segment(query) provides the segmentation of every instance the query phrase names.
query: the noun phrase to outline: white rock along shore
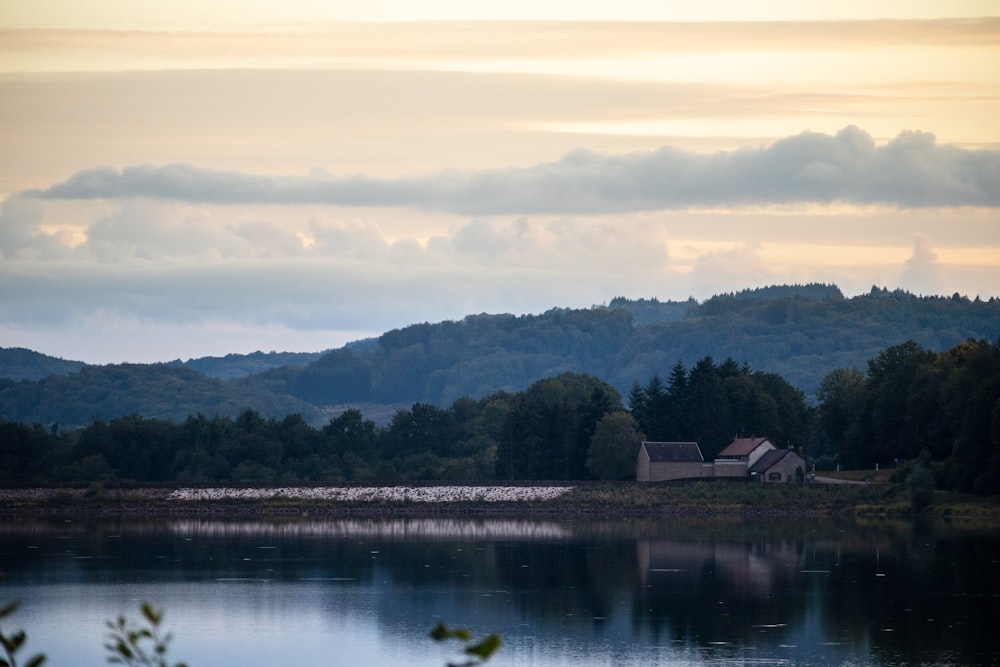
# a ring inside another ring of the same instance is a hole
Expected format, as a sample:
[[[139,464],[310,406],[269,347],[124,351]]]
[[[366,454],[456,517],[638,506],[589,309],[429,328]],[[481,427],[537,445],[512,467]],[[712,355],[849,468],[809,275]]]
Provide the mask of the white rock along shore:
[[[450,502],[508,502],[550,500],[562,496],[573,488],[568,486],[421,486],[416,487],[390,486],[383,487],[288,487],[255,489],[251,488],[182,488],[174,490],[167,496],[168,500],[196,501],[289,499],[296,500],[403,502],[445,503]]]

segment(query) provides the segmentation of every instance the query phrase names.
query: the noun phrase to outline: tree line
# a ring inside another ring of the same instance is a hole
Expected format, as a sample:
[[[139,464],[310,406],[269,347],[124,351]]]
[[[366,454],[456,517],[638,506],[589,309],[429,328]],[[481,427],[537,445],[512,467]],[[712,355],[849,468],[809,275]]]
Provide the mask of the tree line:
[[[572,479],[581,473],[581,445],[583,457],[597,421],[612,409],[621,409],[621,399],[613,388],[592,375],[568,373],[542,380],[520,395],[499,391],[481,399],[459,398],[447,409],[421,402],[397,411],[387,425],[379,426],[356,409],[348,409],[316,429],[299,414],[270,418],[248,409],[235,416],[194,414],[179,422],[135,415],[108,420],[96,419],[76,430],[0,419],[0,484],[152,482],[269,484],[427,480],[495,480],[501,461],[508,472],[513,449],[529,442],[536,448],[533,458],[517,461],[516,478]],[[549,437],[558,431],[565,432],[556,449]]]
[[[817,392],[819,441],[814,452],[818,461],[827,467],[836,463],[847,468],[870,468],[877,465],[888,466],[920,459],[932,469],[938,487],[983,494],[1000,494],[1000,341],[969,340],[941,353],[932,352],[911,341],[886,349],[868,361],[867,372],[841,368],[824,377]]]
[[[736,435],[765,435],[779,447],[794,448],[819,470],[907,466],[919,458],[933,472],[938,487],[985,494],[1000,493],[1000,343],[970,340],[937,354],[912,341],[885,349],[868,361],[867,371],[839,368],[822,379],[815,404],[778,374],[756,371],[727,357],[721,364],[706,356],[689,368],[678,361],[664,380],[655,374],[645,384],[633,383],[626,405],[616,388],[594,375],[570,372],[539,380],[522,392],[496,391],[482,398],[459,397],[447,409],[421,402],[397,411],[386,425],[378,425],[356,408],[345,411],[316,428],[299,414],[268,418],[249,408],[236,416],[194,414],[181,421],[135,415],[108,420],[96,419],[76,430],[0,419],[0,484],[122,482],[278,484],[426,480],[572,480],[633,478],[637,449],[641,440],[696,440],[709,461]]]
[[[0,437],[4,455],[0,464],[0,484],[151,482],[275,484],[415,480],[557,480],[626,479],[634,476],[635,455],[644,436],[641,427],[656,404],[652,389],[642,410],[628,412],[617,389],[593,375],[568,372],[535,382],[523,392],[497,391],[481,399],[459,398],[448,409],[421,402],[397,411],[385,426],[379,426],[356,409],[348,409],[316,429],[298,413],[277,419],[247,409],[235,417],[194,414],[179,422],[135,415],[108,420],[95,419],[82,428],[66,430],[5,420],[0,421]],[[722,378],[736,365],[731,359],[718,367],[709,357],[690,370],[692,393],[684,401],[702,414],[709,414],[719,397],[712,390],[699,393],[705,373]],[[783,395],[798,396],[801,410],[806,410],[804,396],[776,377],[771,385],[743,369],[737,375],[752,378],[754,398],[777,405]],[[731,413],[745,415],[745,404]]]
[[[679,361],[672,369],[666,381],[655,374],[645,386],[635,383],[629,393],[629,405],[639,427],[652,441],[697,441],[706,460],[710,460],[738,434],[767,436],[776,446],[806,452],[812,441],[813,411],[804,393],[793,387],[779,375],[751,370],[748,364],[739,365],[731,357],[717,365],[711,357],[705,357],[688,370]]]

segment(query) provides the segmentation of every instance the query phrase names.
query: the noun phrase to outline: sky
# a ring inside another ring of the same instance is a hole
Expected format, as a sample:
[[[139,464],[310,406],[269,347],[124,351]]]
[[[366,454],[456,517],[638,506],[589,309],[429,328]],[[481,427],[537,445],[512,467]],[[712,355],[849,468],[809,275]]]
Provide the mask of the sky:
[[[771,284],[834,282],[850,297],[877,286],[928,294],[1000,297],[1000,4],[993,0],[701,1],[506,0],[502,3],[394,0],[150,0],[4,0],[0,7],[0,347],[19,347],[90,363],[152,362],[257,351],[321,351],[418,322],[436,322],[481,313],[539,313],[555,307],[591,307],[619,297],[683,300]]]

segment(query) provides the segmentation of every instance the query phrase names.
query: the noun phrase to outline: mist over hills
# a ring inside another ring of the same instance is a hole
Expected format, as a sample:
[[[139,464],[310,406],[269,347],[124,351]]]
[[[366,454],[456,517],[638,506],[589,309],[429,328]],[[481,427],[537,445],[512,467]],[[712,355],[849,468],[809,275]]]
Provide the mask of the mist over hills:
[[[1000,301],[909,294],[875,287],[867,294],[846,299],[835,285],[810,284],[776,286],[718,295],[701,303],[619,298],[588,309],[554,309],[536,315],[472,314],[459,321],[416,324],[324,353],[258,353],[163,363],[92,366],[57,359],[22,349],[0,349],[0,418],[22,422],[70,426],[132,414],[183,421],[189,414],[234,415],[247,408],[275,418],[296,412],[312,423],[322,423],[348,406],[362,406],[362,411],[391,413],[391,407],[425,403],[446,407],[462,396],[479,398],[498,391],[521,391],[539,379],[568,371],[593,374],[626,394],[633,382],[646,383],[654,374],[664,378],[678,362],[688,367],[708,355],[717,361],[729,358],[758,370],[779,374],[811,398],[822,377],[837,368],[865,369],[867,361],[884,349],[911,339],[931,351],[942,351],[968,339],[1000,339]]]

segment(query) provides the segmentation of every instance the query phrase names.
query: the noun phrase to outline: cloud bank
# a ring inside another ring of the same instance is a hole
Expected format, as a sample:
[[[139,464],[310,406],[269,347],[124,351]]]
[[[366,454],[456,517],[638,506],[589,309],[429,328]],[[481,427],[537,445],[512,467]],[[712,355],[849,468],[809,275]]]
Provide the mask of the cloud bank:
[[[19,193],[0,203],[0,342],[87,361],[148,361],[259,349],[324,349],[416,322],[458,318],[477,312],[540,312],[553,307],[587,307],[619,295],[683,300],[768,283],[835,282],[849,295],[875,284],[919,292],[996,295],[996,248],[1000,248],[1000,152],[939,145],[930,134],[906,133],[880,147],[863,131],[850,127],[834,135],[803,133],[757,149],[698,154],[672,148],[617,155],[578,150],[554,162],[523,168],[453,171],[398,178],[338,177],[317,170],[304,176],[272,176],[210,169],[186,164],[87,169],[52,187]]]
[[[444,172],[396,178],[375,178],[359,175],[338,177],[316,170],[305,176],[269,176],[217,170],[185,164],[102,167],[81,170],[63,182],[44,189],[25,191],[22,196],[46,199],[156,199],[205,204],[328,205],[355,207],[402,207],[469,215],[596,214],[801,203],[881,204],[906,208],[967,206],[1000,207],[1000,151],[966,149],[937,143],[933,134],[907,131],[879,147],[869,134],[851,125],[835,135],[805,132],[759,148],[699,154],[668,147],[649,152],[608,155],[580,149],[568,153],[560,161],[527,167]]]

